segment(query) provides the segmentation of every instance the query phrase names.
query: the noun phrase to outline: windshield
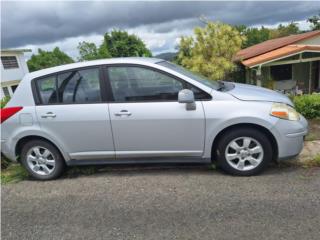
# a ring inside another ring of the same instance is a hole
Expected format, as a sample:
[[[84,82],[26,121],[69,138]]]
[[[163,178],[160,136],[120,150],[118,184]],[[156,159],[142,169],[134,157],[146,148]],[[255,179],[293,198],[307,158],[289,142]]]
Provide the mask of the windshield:
[[[209,87],[217,90],[219,88],[219,84],[217,81],[211,80],[208,79],[202,76],[196,74],[182,67],[172,63],[165,61],[161,61],[163,62],[158,62],[157,64],[168,68],[175,71],[192,79],[205,85]]]

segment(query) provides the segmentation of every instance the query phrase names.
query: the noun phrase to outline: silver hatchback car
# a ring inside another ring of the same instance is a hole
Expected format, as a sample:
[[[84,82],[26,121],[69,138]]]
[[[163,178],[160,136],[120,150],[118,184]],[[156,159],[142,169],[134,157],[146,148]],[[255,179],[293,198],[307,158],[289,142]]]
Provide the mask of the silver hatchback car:
[[[167,61],[153,58],[118,58],[76,63],[33,72],[24,76],[13,97],[1,113],[1,152],[13,161],[19,161],[34,178],[45,180],[57,178],[63,171],[66,165],[84,165],[118,163],[200,162],[207,163],[214,161],[217,166],[230,174],[246,176],[258,174],[272,161],[291,158],[299,154],[303,146],[303,139],[307,132],[307,120],[295,111],[293,104],[288,97],[273,91],[259,87],[237,83],[209,81]]]

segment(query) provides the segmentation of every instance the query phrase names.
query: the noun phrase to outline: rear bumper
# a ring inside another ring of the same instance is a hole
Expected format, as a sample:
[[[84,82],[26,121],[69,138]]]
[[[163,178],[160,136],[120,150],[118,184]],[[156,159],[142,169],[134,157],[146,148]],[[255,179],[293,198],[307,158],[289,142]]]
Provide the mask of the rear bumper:
[[[6,140],[1,140],[1,153],[7,158],[12,161],[17,162],[17,159],[16,158],[14,149],[11,146],[10,148],[11,144]]]
[[[302,151],[304,143],[304,138],[308,132],[308,123],[302,115],[299,121],[279,120],[273,129],[278,145],[278,160],[282,160],[291,159],[297,156]]]

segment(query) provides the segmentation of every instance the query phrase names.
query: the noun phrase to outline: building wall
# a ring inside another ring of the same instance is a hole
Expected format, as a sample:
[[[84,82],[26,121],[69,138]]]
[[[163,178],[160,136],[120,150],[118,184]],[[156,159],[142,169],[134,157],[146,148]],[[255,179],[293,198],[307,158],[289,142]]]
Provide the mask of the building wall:
[[[15,56],[17,59],[18,64],[19,68],[9,69],[4,69],[2,62],[1,63],[1,73],[0,77],[1,83],[1,87],[0,98],[2,98],[5,96],[4,89],[2,88],[6,87],[7,88],[10,95],[12,97],[14,85],[15,86],[17,86],[25,74],[29,72],[24,56],[23,52],[10,52],[2,51],[0,56]]]
[[[320,36],[316,36],[316,37],[309,39],[298,42],[297,44],[313,45],[320,45]]]

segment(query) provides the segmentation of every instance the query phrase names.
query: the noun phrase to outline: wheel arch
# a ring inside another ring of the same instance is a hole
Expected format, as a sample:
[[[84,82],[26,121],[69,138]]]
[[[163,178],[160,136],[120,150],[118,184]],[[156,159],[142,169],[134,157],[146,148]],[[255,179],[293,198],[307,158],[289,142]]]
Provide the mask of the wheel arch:
[[[67,157],[64,153],[59,146],[52,141],[47,138],[43,137],[44,136],[34,135],[29,135],[21,138],[17,141],[15,148],[15,154],[18,158],[18,162],[19,161],[19,157],[21,153],[23,146],[28,142],[32,140],[42,140],[47,142],[51,144],[55,147],[56,147],[59,152],[66,162],[67,158]]]
[[[217,147],[217,145],[220,139],[226,132],[236,128],[241,128],[245,127],[248,128],[252,128],[260,131],[266,135],[270,141],[273,150],[272,155],[272,159],[275,163],[277,161],[278,155],[278,145],[275,137],[268,129],[263,126],[257,124],[251,123],[240,123],[236,124],[226,127],[219,132],[214,139],[211,148],[211,158],[213,162],[215,158],[214,154]]]

